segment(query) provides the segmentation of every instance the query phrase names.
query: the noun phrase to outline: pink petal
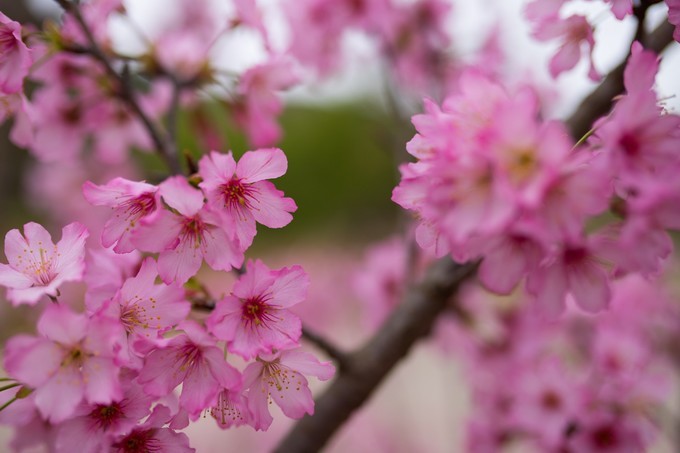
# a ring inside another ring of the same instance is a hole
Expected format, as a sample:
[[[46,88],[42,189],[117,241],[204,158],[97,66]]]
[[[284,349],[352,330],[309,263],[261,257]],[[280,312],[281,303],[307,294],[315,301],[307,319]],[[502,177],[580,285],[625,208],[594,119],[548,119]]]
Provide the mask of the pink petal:
[[[286,308],[299,303],[305,300],[310,283],[309,277],[300,266],[294,266],[290,268],[286,268],[273,272],[275,279],[270,289],[272,296],[269,304],[282,308]]]
[[[33,280],[23,273],[17,271],[5,264],[0,263],[0,285],[5,286],[11,288],[23,289],[31,287],[33,284]]]
[[[198,360],[191,365],[190,370],[183,382],[182,392],[180,398],[180,404],[189,414],[193,416],[197,415],[213,403],[220,389],[218,382],[215,379],[206,363],[201,360]]]
[[[179,242],[179,235],[182,229],[182,218],[166,210],[159,210],[157,213],[146,218],[140,222],[140,226],[131,233],[131,242],[141,250],[151,252],[161,252],[175,248]]]
[[[251,202],[252,206],[252,214],[256,221],[270,228],[280,228],[288,224],[292,219],[291,212],[295,212],[297,209],[295,202],[290,198],[283,197],[283,192],[277,190],[271,182],[267,181],[260,181],[253,184],[253,186],[258,192]]]
[[[246,271],[234,285],[232,292],[235,296],[241,299],[245,299],[261,295],[272,285],[275,279],[274,275],[266,265],[259,259],[254,261],[249,260],[246,265]]]
[[[209,228],[204,231],[202,247],[204,254],[205,261],[209,264],[212,269],[228,271],[233,268],[238,268],[242,265],[244,257],[242,252],[234,241],[228,237],[226,233],[220,229],[216,228]]]
[[[213,347],[204,349],[203,353],[203,357],[210,369],[212,375],[220,385],[223,388],[232,390],[240,387],[242,383],[242,379],[240,373],[233,367],[227,363],[222,352],[217,348],[211,348]]]
[[[59,372],[55,375],[45,384],[37,388],[34,393],[35,397],[35,403],[42,416],[49,421],[53,423],[59,423],[69,418],[74,412],[79,403],[82,401],[84,388],[80,373],[75,367],[70,366],[60,368]]]
[[[580,44],[578,43],[569,43],[564,44],[552,58],[549,63],[549,70],[552,77],[555,78],[563,72],[573,68],[577,64],[581,57]]]
[[[72,346],[77,344],[86,336],[88,325],[88,319],[83,315],[77,314],[73,312],[65,306],[52,304],[47,307],[38,322],[38,330],[42,335],[51,340],[66,346]]]
[[[96,357],[89,357],[84,363],[82,369],[85,397],[89,403],[109,404],[113,401],[122,400],[122,390],[118,378],[119,369],[110,358]]]
[[[199,270],[203,260],[202,252],[187,240],[182,240],[175,249],[162,252],[159,256],[158,261],[158,271],[160,276],[164,283],[169,284],[175,282],[180,285],[186,283],[190,277],[194,276]]]
[[[569,289],[578,305],[585,310],[589,312],[596,312],[607,308],[611,295],[607,276],[603,269],[592,262],[585,261],[577,267],[571,268],[568,275]]]
[[[287,171],[287,160],[285,155],[282,150],[275,148],[245,152],[237,164],[237,175],[246,182],[250,183],[267,179],[273,179],[282,176]]]
[[[209,155],[204,156],[199,162],[199,173],[204,180],[199,185],[202,189],[210,190],[214,189],[232,179],[236,170],[236,163],[231,153],[223,154],[212,150]]]
[[[48,340],[41,338],[30,337],[25,335],[21,335],[10,338],[7,343],[5,350],[4,367],[11,376],[32,387],[37,387],[43,385],[59,368],[64,356],[64,351],[59,346]]]
[[[159,193],[166,203],[178,211],[184,216],[191,217],[197,214],[203,206],[204,202],[204,197],[201,191],[192,187],[184,177],[180,176],[175,176],[167,179],[159,186]]]
[[[299,350],[290,350],[288,351],[283,351],[280,358],[281,363],[307,376],[314,376],[323,381],[325,381],[333,377],[335,373],[335,369],[331,362],[320,362],[313,354]]]

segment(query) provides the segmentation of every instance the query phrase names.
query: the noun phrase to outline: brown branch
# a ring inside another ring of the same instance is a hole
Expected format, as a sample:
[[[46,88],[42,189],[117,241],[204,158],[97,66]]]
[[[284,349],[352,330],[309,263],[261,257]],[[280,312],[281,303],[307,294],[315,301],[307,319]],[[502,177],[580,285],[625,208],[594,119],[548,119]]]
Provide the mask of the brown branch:
[[[476,271],[477,263],[455,264],[448,258],[440,261],[431,266],[422,282],[408,291],[402,304],[387,320],[376,335],[362,349],[348,356],[348,366],[338,376],[323,395],[315,403],[315,415],[302,418],[279,445],[276,451],[282,453],[307,452],[317,452],[323,447],[333,434],[348,418],[357,409],[367,400],[385,377],[418,340],[428,335],[437,317],[445,310],[450,299],[462,282],[466,281]]]
[[[303,325],[302,330],[302,338],[306,340],[320,349],[336,362],[342,373],[350,366],[348,355],[323,336]]]
[[[613,99],[624,91],[623,75],[627,59],[609,73],[597,89],[584,99],[566,123],[573,138],[578,139],[584,136],[592,127],[595,120],[607,114],[612,106]],[[642,43],[645,47],[659,53],[673,41],[673,33],[674,27],[666,21],[645,37]]]
[[[78,23],[87,40],[88,47],[74,46],[77,53],[87,53],[100,62],[109,76],[117,83],[119,96],[140,120],[148,132],[153,142],[157,152],[166,163],[172,174],[178,174],[182,173],[180,164],[177,158],[177,150],[174,143],[146,114],[137,100],[130,80],[129,71],[125,70],[121,73],[116,70],[107,56],[98,45],[89,26],[83,18],[78,4],[65,0],[55,0],[65,11],[70,12]]]

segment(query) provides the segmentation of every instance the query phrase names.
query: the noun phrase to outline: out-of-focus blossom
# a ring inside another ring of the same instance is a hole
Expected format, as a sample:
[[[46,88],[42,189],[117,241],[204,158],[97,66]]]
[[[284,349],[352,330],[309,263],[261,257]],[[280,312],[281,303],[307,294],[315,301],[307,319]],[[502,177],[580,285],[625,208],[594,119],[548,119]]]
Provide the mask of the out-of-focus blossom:
[[[0,98],[4,95],[16,93],[22,90],[24,78],[26,77],[32,64],[32,58],[30,50],[22,40],[21,31],[21,25],[17,22],[10,19],[0,11]]]

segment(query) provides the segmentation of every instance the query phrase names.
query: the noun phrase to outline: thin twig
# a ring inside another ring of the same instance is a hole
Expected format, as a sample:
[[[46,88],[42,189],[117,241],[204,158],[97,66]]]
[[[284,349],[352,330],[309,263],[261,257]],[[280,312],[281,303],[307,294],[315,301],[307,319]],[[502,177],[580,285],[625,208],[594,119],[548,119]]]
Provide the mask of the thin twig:
[[[175,145],[154,123],[146,114],[136,99],[129,75],[127,71],[120,73],[116,71],[106,55],[99,47],[88,25],[84,19],[77,3],[72,3],[67,0],[55,0],[63,9],[71,13],[79,25],[87,40],[89,47],[76,46],[79,53],[87,53],[100,62],[111,78],[117,82],[119,90],[118,95],[141,121],[148,132],[158,152],[173,174],[178,174],[182,173]]]
[[[324,352],[337,363],[339,369],[345,371],[349,365],[349,362],[347,354],[341,350],[327,339],[316,332],[304,326],[302,328],[302,338],[308,341],[316,346]]]

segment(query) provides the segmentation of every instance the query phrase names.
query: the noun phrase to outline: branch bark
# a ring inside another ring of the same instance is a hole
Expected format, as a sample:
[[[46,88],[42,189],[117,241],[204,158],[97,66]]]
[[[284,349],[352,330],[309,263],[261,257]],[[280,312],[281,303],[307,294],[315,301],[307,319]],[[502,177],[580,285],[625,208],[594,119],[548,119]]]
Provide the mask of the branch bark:
[[[314,415],[305,417],[298,422],[285,439],[281,442],[276,451],[280,453],[307,452],[317,452],[323,447],[333,434],[348,418],[357,409],[367,400],[389,372],[408,352],[413,344],[428,335],[436,319],[446,308],[449,301],[461,284],[474,274],[477,267],[476,263],[456,264],[447,258],[432,265],[422,282],[408,291],[403,303],[385,322],[376,336],[371,339],[363,348],[347,357],[348,364],[327,390],[316,402]]]
[[[623,76],[627,58],[622,63],[616,67],[591,94],[584,99],[576,110],[567,121],[568,128],[575,139],[579,139],[589,132],[594,121],[608,113],[613,103],[613,99],[624,91]],[[659,53],[673,41],[673,36],[674,27],[666,21],[649,34],[642,43],[644,47]]]

